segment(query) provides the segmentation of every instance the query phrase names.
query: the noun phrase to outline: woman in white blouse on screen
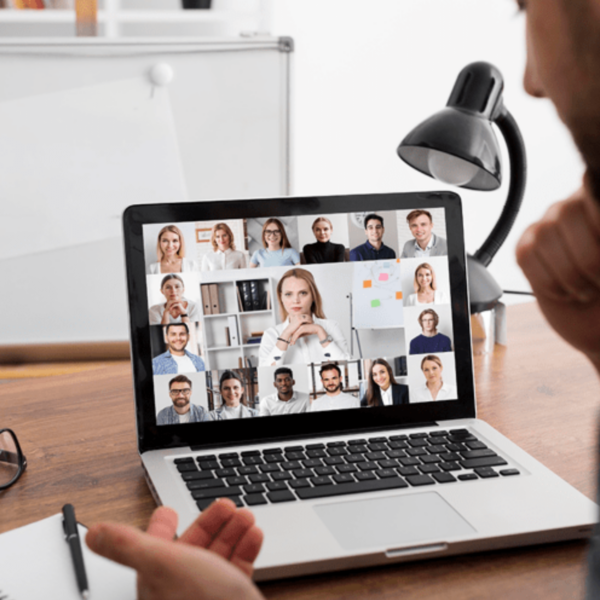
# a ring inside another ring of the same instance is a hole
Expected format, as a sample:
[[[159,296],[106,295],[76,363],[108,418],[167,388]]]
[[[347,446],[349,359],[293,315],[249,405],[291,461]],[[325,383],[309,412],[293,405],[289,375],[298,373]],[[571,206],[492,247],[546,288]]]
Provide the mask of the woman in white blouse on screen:
[[[337,360],[348,360],[350,356],[347,343],[339,326],[335,321],[326,318],[322,306],[322,299],[312,274],[305,269],[295,268],[286,272],[279,281],[277,288],[277,295],[283,323],[266,330],[262,338],[259,351],[259,366],[278,366],[284,364],[302,363],[306,364]]]
[[[183,279],[178,274],[169,274],[162,279],[160,291],[166,299],[165,303],[158,304],[149,308],[149,325],[166,325],[170,323],[187,323],[196,322],[200,320],[200,309],[198,304],[185,298],[183,294],[185,290]]]
[[[202,259],[202,271],[211,271],[231,269],[242,269],[247,267],[246,256],[243,252],[236,250],[233,232],[226,223],[221,222],[214,225],[211,237],[211,243],[214,250],[204,255]]]
[[[167,225],[160,230],[157,241],[157,256],[158,262],[150,264],[149,273],[152,274],[189,272],[197,269],[197,264],[195,261],[185,258],[185,242],[184,237],[180,229],[174,225]]]
[[[432,266],[428,263],[423,263],[416,268],[413,285],[415,293],[410,295],[408,299],[408,306],[421,306],[445,304],[449,302],[448,295],[444,292],[439,290],[437,285],[435,272]]]
[[[421,362],[421,368],[426,382],[415,390],[411,390],[411,403],[416,402],[429,402],[439,400],[445,400],[458,399],[456,386],[443,382],[443,365],[441,359],[435,355],[426,355]]]

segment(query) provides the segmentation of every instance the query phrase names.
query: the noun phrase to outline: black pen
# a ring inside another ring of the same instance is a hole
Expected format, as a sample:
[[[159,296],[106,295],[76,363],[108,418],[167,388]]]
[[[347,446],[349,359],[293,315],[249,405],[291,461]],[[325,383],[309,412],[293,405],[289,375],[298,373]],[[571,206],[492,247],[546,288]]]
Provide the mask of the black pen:
[[[65,533],[66,540],[69,545],[70,551],[72,557],[78,588],[83,598],[87,599],[89,594],[87,578],[83,557],[81,544],[73,505],[67,504],[62,507],[63,517],[63,526]]]

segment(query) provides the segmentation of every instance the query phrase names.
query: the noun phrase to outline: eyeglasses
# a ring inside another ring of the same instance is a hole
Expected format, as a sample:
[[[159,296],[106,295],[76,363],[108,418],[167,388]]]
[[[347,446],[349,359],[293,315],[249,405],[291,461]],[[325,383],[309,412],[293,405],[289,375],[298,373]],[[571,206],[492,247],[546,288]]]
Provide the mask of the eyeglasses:
[[[189,388],[185,388],[187,389],[182,389],[170,390],[169,393],[172,396],[177,396],[180,394],[186,395],[186,396],[191,394],[191,389]]]
[[[280,235],[281,231],[279,230],[265,230],[265,236],[276,236]]]
[[[12,429],[0,429],[0,490],[6,489],[16,482],[25,470],[27,465],[27,461],[21,450],[19,443],[15,434]]]

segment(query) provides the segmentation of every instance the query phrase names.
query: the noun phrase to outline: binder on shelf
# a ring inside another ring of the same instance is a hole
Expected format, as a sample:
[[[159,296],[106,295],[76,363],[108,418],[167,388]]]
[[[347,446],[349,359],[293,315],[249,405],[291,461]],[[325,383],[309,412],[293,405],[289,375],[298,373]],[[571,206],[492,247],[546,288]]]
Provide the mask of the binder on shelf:
[[[219,290],[217,284],[209,284],[209,294],[211,309],[211,314],[219,314],[221,313],[219,301]]]
[[[230,331],[229,327],[225,327],[226,341],[227,342],[226,344],[227,346],[231,346],[231,342]]]
[[[230,341],[230,346],[240,346],[240,340],[238,328],[237,323],[237,317],[233,315],[228,317],[228,325]]]
[[[236,287],[236,291],[237,295],[239,312],[244,312],[244,307],[241,294],[240,291],[240,285],[239,283]]]
[[[206,315],[212,314],[212,310],[211,306],[209,286],[206,284],[201,284],[201,294],[203,309],[203,313]]]
[[[245,311],[251,311],[253,310],[251,289],[250,282],[246,281],[241,283],[242,291],[242,300]]]
[[[252,304],[252,310],[256,311],[261,309],[261,300],[259,286],[259,281],[252,281],[249,283],[250,287],[250,293]]]

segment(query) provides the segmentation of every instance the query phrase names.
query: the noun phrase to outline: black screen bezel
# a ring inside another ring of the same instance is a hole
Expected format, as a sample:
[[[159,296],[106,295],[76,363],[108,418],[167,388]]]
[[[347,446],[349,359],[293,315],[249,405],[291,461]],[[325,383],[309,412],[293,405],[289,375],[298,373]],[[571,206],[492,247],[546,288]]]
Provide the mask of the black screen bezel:
[[[185,446],[202,448],[287,439],[302,438],[367,430],[388,429],[444,420],[475,417],[476,407],[474,387],[462,211],[460,197],[452,192],[417,192],[334,196],[321,196],[193,202],[130,206],[123,214],[124,241],[129,307],[132,363],[139,449],[141,453],[149,450]],[[459,399],[357,410],[310,413],[181,425],[156,425],[151,357],[143,231],[143,225],[148,224],[281,216],[292,216],[413,209],[419,208],[445,208],[448,249],[455,355],[461,358],[456,361],[456,378]]]

